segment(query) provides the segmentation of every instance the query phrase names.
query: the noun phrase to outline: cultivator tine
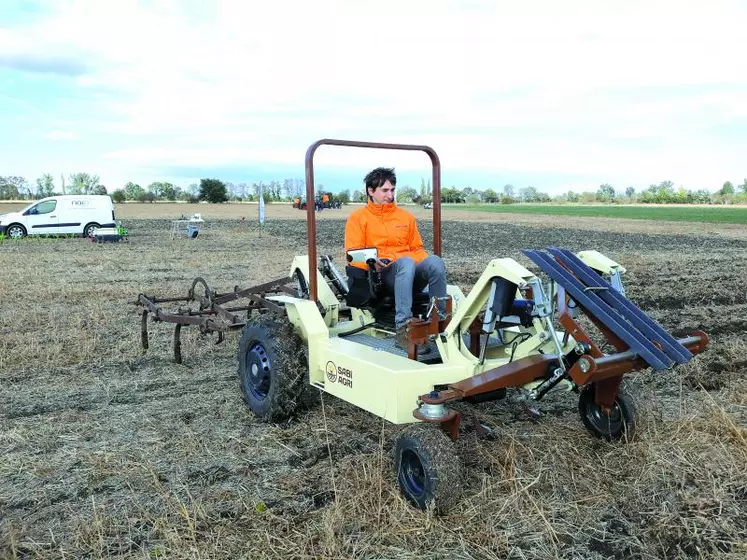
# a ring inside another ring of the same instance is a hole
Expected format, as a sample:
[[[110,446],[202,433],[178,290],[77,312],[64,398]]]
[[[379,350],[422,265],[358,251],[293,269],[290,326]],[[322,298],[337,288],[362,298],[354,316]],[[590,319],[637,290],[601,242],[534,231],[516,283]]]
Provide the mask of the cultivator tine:
[[[147,350],[149,347],[149,342],[147,322],[149,313],[148,309],[144,309],[142,312],[141,321],[141,343],[144,350]]]
[[[655,370],[663,370],[673,366],[673,360],[633,326],[622,318],[617,311],[601,298],[596,291],[592,290],[587,291],[587,286],[569,272],[549,255],[535,250],[524,250],[523,252],[557,283],[566,289],[573,299],[601,322],[624,342],[650,366]]]
[[[656,322],[615,289],[604,279],[573,253],[567,249],[551,248],[547,250],[558,259],[575,275],[588,286],[604,288],[597,293],[604,301],[618,312],[621,316],[629,321],[652,341],[661,345],[662,351],[679,364],[687,363],[694,355],[681,344]]]
[[[173,339],[173,343],[174,359],[175,363],[180,364],[182,363],[181,344],[180,336],[182,324],[177,323],[175,327]]]

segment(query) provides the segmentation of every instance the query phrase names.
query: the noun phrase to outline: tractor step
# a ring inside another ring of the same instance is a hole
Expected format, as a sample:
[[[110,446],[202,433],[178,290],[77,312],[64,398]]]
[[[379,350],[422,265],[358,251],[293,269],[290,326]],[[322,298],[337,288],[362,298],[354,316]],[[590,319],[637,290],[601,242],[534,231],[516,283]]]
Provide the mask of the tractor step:
[[[569,250],[557,248],[547,249],[556,259],[543,252],[532,250],[522,251],[544,272],[558,284],[563,287],[576,302],[583,307],[621,340],[654,370],[668,369],[676,363],[685,363],[692,358],[692,353],[667,332],[657,323],[618,291],[599,274]]]

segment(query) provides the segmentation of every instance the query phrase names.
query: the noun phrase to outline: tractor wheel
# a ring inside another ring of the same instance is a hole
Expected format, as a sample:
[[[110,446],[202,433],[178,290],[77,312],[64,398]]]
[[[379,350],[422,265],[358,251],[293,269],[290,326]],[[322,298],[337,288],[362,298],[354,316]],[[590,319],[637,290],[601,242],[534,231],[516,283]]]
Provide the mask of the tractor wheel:
[[[297,411],[301,404],[305,380],[308,376],[308,367],[305,354],[299,350],[306,345],[286,318],[267,313],[256,316],[244,327],[239,344],[238,362],[239,366],[238,370],[243,397],[246,404],[263,422],[279,422],[289,418]]]
[[[298,267],[293,274],[293,279],[295,288],[297,292],[297,297],[303,299],[309,299],[309,288],[308,283],[304,275]]]
[[[583,387],[580,394],[578,408],[583,424],[592,435],[610,441],[622,439],[627,441],[632,440],[635,432],[635,419],[636,413],[633,401],[629,396],[621,392],[617,396],[608,414],[598,405],[594,401],[594,384],[590,384]]]
[[[411,425],[404,429],[397,439],[394,451],[394,459],[398,484],[405,498],[421,510],[433,506],[438,513],[445,513],[457,503],[461,494],[462,479],[461,464],[452,441],[438,426],[420,423]]]

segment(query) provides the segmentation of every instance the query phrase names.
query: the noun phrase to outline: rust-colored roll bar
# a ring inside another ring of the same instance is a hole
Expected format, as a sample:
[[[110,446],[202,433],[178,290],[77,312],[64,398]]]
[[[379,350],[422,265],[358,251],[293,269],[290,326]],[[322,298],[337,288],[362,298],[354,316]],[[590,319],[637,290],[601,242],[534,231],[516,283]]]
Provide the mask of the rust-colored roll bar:
[[[306,175],[307,227],[309,270],[309,295],[311,300],[317,301],[317,280],[315,272],[317,267],[315,205],[311,203],[315,200],[313,157],[319,146],[326,145],[412,151],[423,151],[428,155],[432,163],[433,215],[433,232],[434,254],[441,256],[441,219],[440,196],[440,161],[438,156],[432,148],[422,145],[397,144],[331,139],[321,139],[312,144],[307,150],[305,159]]]

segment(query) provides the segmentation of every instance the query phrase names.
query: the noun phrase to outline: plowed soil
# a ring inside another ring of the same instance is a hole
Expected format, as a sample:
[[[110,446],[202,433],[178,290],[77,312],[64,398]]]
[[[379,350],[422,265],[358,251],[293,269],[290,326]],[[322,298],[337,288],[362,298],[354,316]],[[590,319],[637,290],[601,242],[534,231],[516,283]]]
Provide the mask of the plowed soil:
[[[625,387],[638,406],[637,436],[632,442],[612,444],[592,437],[580,423],[575,393],[554,393],[539,402],[540,418],[527,415],[514,390],[502,401],[468,407],[457,451],[466,468],[462,498],[446,516],[412,509],[398,493],[392,461],[393,442],[400,429],[332,397],[288,422],[270,426],[254,419],[242,401],[237,378],[237,331],[220,343],[188,327],[182,333],[183,364],[172,362],[171,328],[153,324],[147,354],[140,346],[139,292],[165,297],[185,295],[193,278],[201,275],[214,290],[225,291],[287,276],[293,255],[306,253],[305,213],[269,206],[264,228],[256,224],[256,208],[172,205],[124,205],[117,211],[131,231],[127,242],[95,244],[83,239],[27,239],[0,243],[0,307],[0,558],[581,558],[744,558],[747,554],[747,234],[739,228],[709,224],[675,224],[590,219],[552,222],[533,216],[444,213],[443,252],[451,281],[467,292],[492,257],[511,257],[536,271],[521,249],[555,247],[598,250],[624,264],[627,296],[673,333],[702,328],[712,338],[708,350],[685,365],[666,372],[643,371],[626,376]],[[341,262],[344,219],[350,209],[322,211],[318,227],[319,251]],[[206,222],[195,240],[171,235],[171,218],[201,210]],[[415,209],[427,247],[433,242],[427,212]],[[472,431],[471,409],[489,433]]]

